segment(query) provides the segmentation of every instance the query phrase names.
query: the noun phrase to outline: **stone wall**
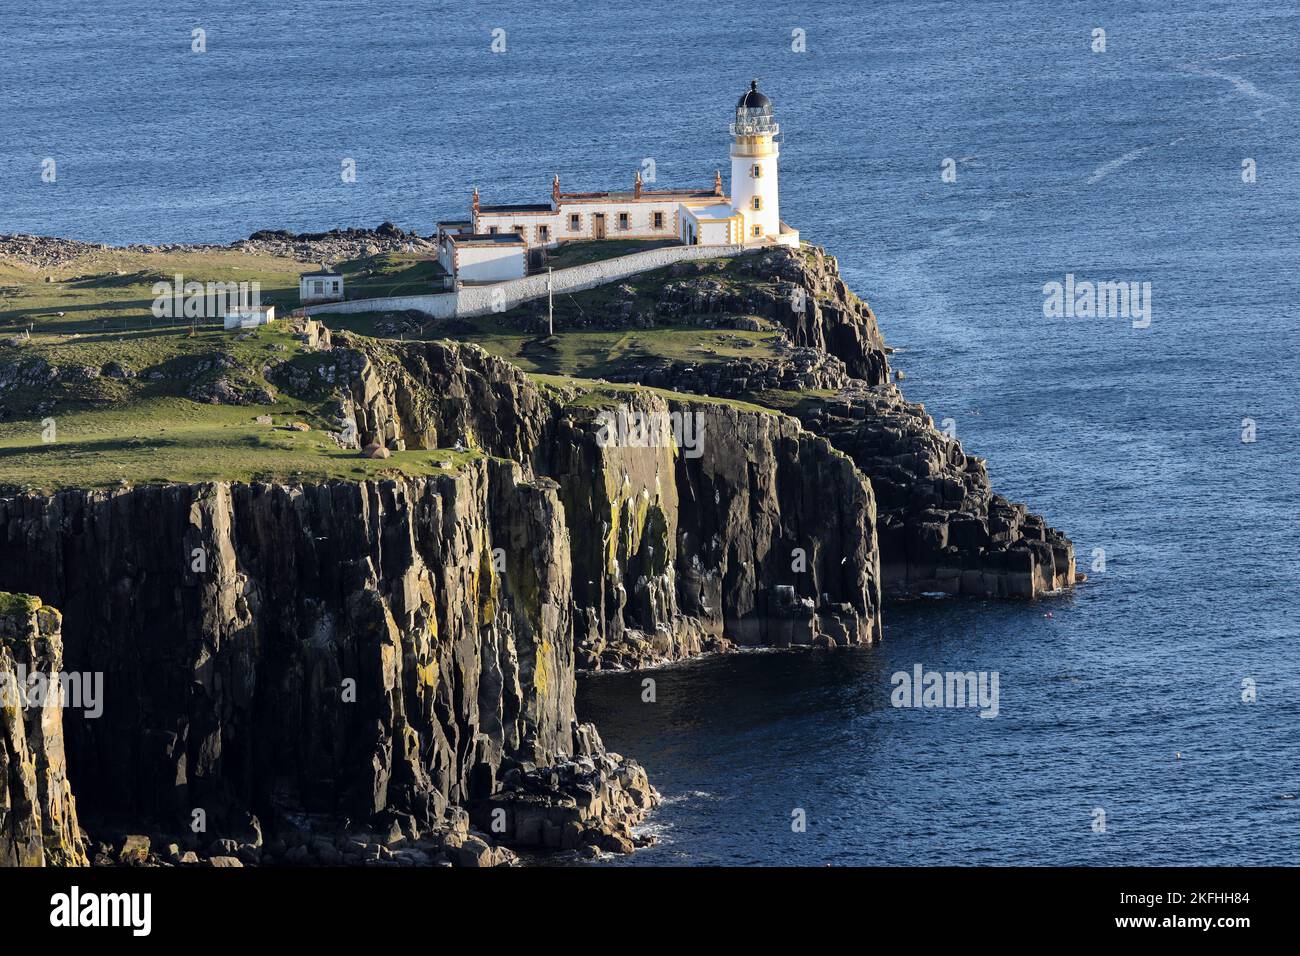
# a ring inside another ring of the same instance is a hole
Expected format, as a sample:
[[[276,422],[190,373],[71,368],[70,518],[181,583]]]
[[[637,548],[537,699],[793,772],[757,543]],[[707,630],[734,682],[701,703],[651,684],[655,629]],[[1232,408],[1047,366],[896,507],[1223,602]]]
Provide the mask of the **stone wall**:
[[[308,307],[305,311],[310,315],[326,313],[353,313],[383,311],[419,311],[436,318],[471,317],[507,310],[527,301],[547,295],[548,274],[541,273],[519,279],[485,285],[463,287],[459,291],[436,294],[356,300]],[[554,293],[569,293],[584,290],[684,261],[737,256],[755,248],[743,245],[683,246],[662,247],[555,271],[549,276]]]

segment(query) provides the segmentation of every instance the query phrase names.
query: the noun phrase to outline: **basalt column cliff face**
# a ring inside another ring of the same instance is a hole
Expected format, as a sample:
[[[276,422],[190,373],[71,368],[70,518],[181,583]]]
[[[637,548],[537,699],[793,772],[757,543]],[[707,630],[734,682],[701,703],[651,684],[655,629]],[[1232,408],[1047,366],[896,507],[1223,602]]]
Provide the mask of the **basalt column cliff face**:
[[[84,865],[87,861],[81,844],[75,802],[67,779],[62,723],[63,688],[58,677],[63,668],[60,613],[31,596],[0,593],[0,866]]]
[[[747,646],[842,645],[871,642],[880,635],[880,577],[875,535],[875,506],[870,486],[850,461],[789,417],[725,405],[665,399],[639,392],[614,409],[568,408],[559,419],[545,467],[559,481],[569,520],[587,533],[574,535],[573,558],[579,664],[585,668],[618,667],[679,658],[734,643]],[[637,418],[662,431],[670,421],[685,422],[692,446],[679,447],[668,435],[647,435],[644,448],[602,441],[602,433]]]
[[[188,823],[202,809],[209,837],[248,831],[251,815],[273,826],[295,813],[325,813],[361,822],[408,820],[423,828],[452,824],[487,799],[509,807],[515,798],[555,811],[528,835],[551,846],[631,842],[628,828],[656,799],[639,766],[606,754],[594,730],[575,721],[568,532],[554,483],[527,481],[516,463],[478,458],[457,474],[427,479],[309,485],[175,485],[0,499],[0,564],[7,577],[63,606],[69,668],[103,673],[106,703],[99,719],[70,719],[69,758],[80,800],[100,818]]]
[[[597,399],[560,388],[543,394],[517,368],[472,346],[446,343],[389,343],[380,348],[342,334],[331,351],[314,356],[315,379],[343,383],[342,415],[352,417],[361,443],[380,441],[413,448],[452,442],[522,461],[533,474],[557,480],[570,529],[577,651],[582,668],[619,667],[673,660],[729,645],[869,644],[880,634],[880,574],[874,497],[870,485],[849,458],[806,430],[792,417],[734,403],[665,399],[644,390],[626,390]],[[618,422],[639,418],[649,430],[640,440],[614,437]],[[679,447],[669,423],[685,422],[694,447]]]
[[[213,848],[272,863],[321,839],[260,846],[261,833],[299,829],[303,814],[438,833],[441,842],[427,849],[463,861],[473,836],[457,828],[468,818],[508,844],[630,851],[633,825],[658,799],[640,766],[605,751],[595,730],[574,717],[574,667],[624,667],[669,660],[737,643],[774,646],[867,643],[879,636],[880,577],[871,486],[849,459],[790,417],[740,405],[660,397],[644,390],[593,396],[579,389],[540,390],[515,368],[474,347],[421,342],[380,347],[342,336],[280,371],[285,388],[329,388],[359,444],[463,445],[469,458],[435,478],[305,484],[179,484],[0,498],[0,569],[5,587],[32,592],[63,608],[69,668],[103,674],[106,702],[97,720],[69,711],[69,760],[77,793],[96,823],[147,819],[174,833],[201,810]],[[657,431],[641,440],[607,440],[609,416],[642,413]],[[687,418],[697,442],[679,446],[669,423]],[[336,863],[330,845],[312,859]]]

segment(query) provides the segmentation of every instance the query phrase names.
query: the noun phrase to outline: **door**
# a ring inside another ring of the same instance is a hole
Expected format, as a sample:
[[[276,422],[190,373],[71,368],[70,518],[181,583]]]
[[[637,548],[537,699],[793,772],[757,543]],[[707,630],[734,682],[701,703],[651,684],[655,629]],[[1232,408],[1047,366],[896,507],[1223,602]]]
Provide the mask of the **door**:
[[[594,217],[594,239],[602,239],[606,238],[605,213],[596,213]]]

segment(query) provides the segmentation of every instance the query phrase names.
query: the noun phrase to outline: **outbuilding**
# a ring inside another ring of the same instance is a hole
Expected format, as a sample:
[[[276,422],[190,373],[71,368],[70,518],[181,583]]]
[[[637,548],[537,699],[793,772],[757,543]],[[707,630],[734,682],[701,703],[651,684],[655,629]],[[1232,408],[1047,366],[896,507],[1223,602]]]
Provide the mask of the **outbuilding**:
[[[526,277],[527,272],[527,243],[523,236],[516,233],[479,234],[452,230],[440,224],[439,237],[439,262],[448,273],[455,277],[456,284],[497,282]]]
[[[224,326],[226,330],[246,328],[251,328],[271,323],[275,318],[275,307],[271,305],[258,305],[254,306],[235,306],[228,309],[224,317]]]
[[[300,275],[300,300],[305,303],[340,301],[344,299],[344,277],[330,268],[325,268],[320,271]]]

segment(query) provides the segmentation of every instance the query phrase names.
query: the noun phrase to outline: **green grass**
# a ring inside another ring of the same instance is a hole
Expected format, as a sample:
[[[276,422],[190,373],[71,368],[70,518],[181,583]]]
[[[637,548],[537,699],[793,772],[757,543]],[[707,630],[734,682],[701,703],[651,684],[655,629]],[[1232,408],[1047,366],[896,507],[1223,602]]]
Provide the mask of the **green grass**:
[[[706,365],[740,357],[771,358],[781,337],[779,332],[720,329],[688,324],[623,331],[588,329],[559,330],[553,338],[522,331],[509,312],[502,315],[429,322],[427,326],[429,338],[444,338],[475,343],[528,372],[594,378],[607,377],[630,360],[654,356]],[[378,324],[386,318],[386,313],[361,313],[349,315],[327,314],[318,316],[328,326],[375,337]]]
[[[318,427],[326,425],[316,409],[296,402],[280,402],[272,406],[212,406],[177,398],[152,398],[122,407],[51,416],[56,429],[54,441],[44,442],[41,421],[13,421],[0,424],[0,484],[10,487],[55,490],[68,487],[93,488],[129,483],[278,480],[366,479],[399,473],[416,476],[443,472],[442,462],[457,470],[476,454],[445,449],[395,452],[387,459],[366,459],[354,450],[341,449]],[[314,426],[309,432],[286,430],[283,425],[301,420]],[[273,425],[256,424],[255,416],[271,414]]]
[[[38,270],[10,261],[0,260],[0,337],[7,338],[32,326],[33,333],[78,334],[154,330],[167,327],[188,327],[190,319],[155,318],[151,310],[155,297],[152,287],[156,281],[171,284],[179,273],[185,282],[259,282],[262,304],[274,304],[281,313],[298,306],[298,276],[313,267],[289,259],[222,250],[153,254],[108,248],[89,253],[58,269]],[[205,324],[218,327],[220,319],[208,319]]]
[[[88,381],[46,385],[24,386],[0,393],[0,402],[11,415],[30,411],[38,402],[53,401],[56,408],[98,407],[166,395],[223,377],[243,386],[272,389],[262,369],[292,357],[300,347],[296,337],[283,322],[239,332],[235,331],[167,329],[148,332],[72,334],[39,334],[23,345],[0,344],[0,364],[28,363],[39,358],[62,369],[80,365],[101,367],[114,360],[137,374],[134,378],[114,378],[104,375]],[[151,373],[161,374],[163,378],[151,378]]]
[[[461,332],[453,335],[458,340],[478,343],[491,353],[507,360],[530,372],[598,378],[608,376],[631,360],[655,356],[704,364],[739,357],[771,357],[778,333],[729,330],[684,326],[628,331],[573,330],[560,332],[549,338],[523,334],[510,330],[487,330],[471,333]]]
[[[112,248],[91,252],[60,268],[40,270],[0,259],[0,339],[31,327],[33,333],[76,334],[154,331],[164,328],[189,328],[191,319],[154,317],[151,310],[155,299],[154,282],[173,283],[177,273],[187,282],[258,282],[261,303],[275,305],[281,317],[299,306],[299,275],[317,270],[320,266],[268,255],[222,250],[146,253]],[[381,253],[335,266],[344,277],[346,298],[352,299],[434,293],[441,292],[444,272],[436,261],[411,253]],[[201,326],[220,328],[220,319],[198,320]]]
[[[340,449],[324,432],[335,427],[331,389],[323,384],[295,397],[278,392],[265,369],[289,361],[313,372],[317,357],[304,351],[285,321],[245,332],[228,332],[210,325],[192,331],[184,318],[170,325],[151,316],[152,284],[181,273],[187,281],[259,281],[262,297],[286,309],[297,306],[298,276],[313,267],[289,259],[219,250],[150,254],[108,249],[89,252],[61,269],[38,270],[0,259],[0,367],[42,360],[64,371],[58,383],[26,385],[0,392],[0,488],[46,490],[160,482],[359,479],[398,474],[425,475],[461,468],[478,453],[448,450],[394,452],[389,459],[364,459],[357,451]],[[656,356],[702,364],[743,356],[770,357],[779,333],[740,331],[685,324],[615,332],[580,325],[624,299],[621,285],[634,288],[633,311],[652,311],[663,283],[674,276],[666,269],[556,299],[562,332],[550,339],[531,331],[544,302],[527,304],[503,315],[428,324],[428,336],[473,342],[526,370],[541,388],[563,402],[591,406],[616,404],[643,387],[596,382],[630,360]],[[442,270],[425,258],[403,254],[385,254],[342,265],[350,298],[432,291]],[[227,406],[191,401],[188,391],[220,377],[243,389],[266,389],[274,398],[270,404]],[[609,241],[564,247],[574,265],[583,257],[624,254],[646,243]],[[757,282],[729,259],[705,264],[707,278],[738,288]],[[372,335],[384,312],[350,316],[322,316],[328,326]],[[74,366],[103,367],[113,361],[134,371],[135,377],[74,380],[65,373]],[[671,400],[767,411],[754,403],[649,389]],[[13,345],[9,340],[30,327],[32,338]],[[311,426],[305,433],[283,427],[299,420]],[[255,422],[270,414],[272,425]]]
[[[277,480],[365,479],[394,474],[426,475],[459,468],[474,455],[446,450],[393,452],[389,459],[365,459],[358,451],[339,448],[324,430],[336,428],[329,389],[320,387],[304,398],[278,394],[270,405],[213,405],[186,398],[190,388],[224,377],[241,388],[275,389],[263,370],[283,362],[304,363],[309,370],[316,361],[283,322],[242,332],[169,330],[147,332],[71,334],[38,332],[29,343],[17,346],[0,344],[0,366],[39,359],[61,368],[117,362],[137,372],[134,378],[99,377],[81,381],[25,386],[0,392],[0,488],[45,490],[108,487],[123,483]],[[304,433],[283,427],[292,422],[304,422],[312,428]],[[272,415],[272,425],[256,423],[257,416]],[[42,402],[54,407],[36,412]]]
[[[343,264],[336,269],[344,276],[345,298],[349,300],[382,297],[435,294],[444,291],[442,281],[446,273],[437,261],[421,255],[389,252]]]
[[[746,399],[759,405],[797,416],[806,411],[810,410],[835,397],[837,391],[830,389],[809,389],[804,391],[766,390],[748,393]]]

